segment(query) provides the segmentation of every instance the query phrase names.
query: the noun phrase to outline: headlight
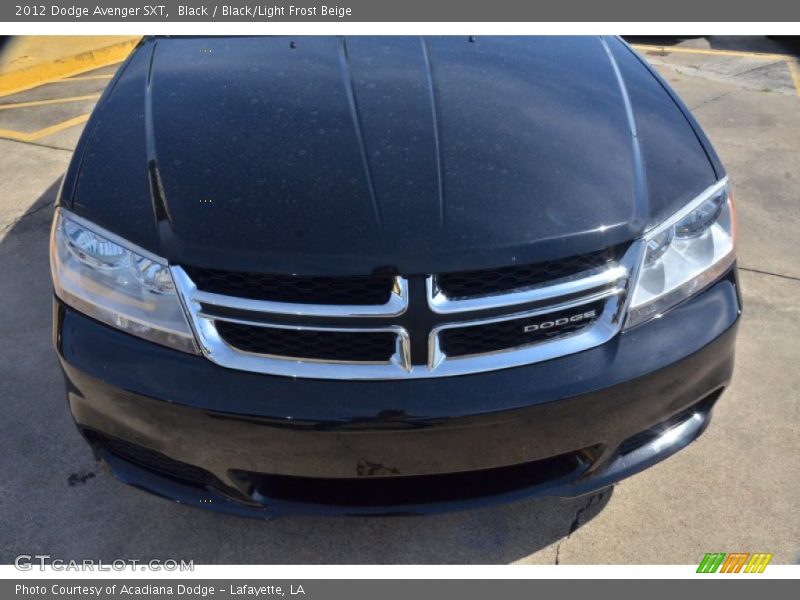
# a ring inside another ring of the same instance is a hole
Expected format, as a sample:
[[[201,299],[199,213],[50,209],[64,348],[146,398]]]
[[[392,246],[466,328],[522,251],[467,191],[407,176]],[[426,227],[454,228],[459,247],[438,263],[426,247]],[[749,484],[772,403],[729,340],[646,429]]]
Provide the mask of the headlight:
[[[64,209],[57,209],[51,234],[50,255],[52,276],[56,295],[65,303],[95,319],[131,334],[190,353],[199,352],[165,260],[154,256]]]
[[[626,327],[630,327],[659,316],[669,309],[717,279],[732,265],[735,259],[734,210],[726,179],[711,187],[666,221],[649,232],[645,237],[646,248],[628,309]]]

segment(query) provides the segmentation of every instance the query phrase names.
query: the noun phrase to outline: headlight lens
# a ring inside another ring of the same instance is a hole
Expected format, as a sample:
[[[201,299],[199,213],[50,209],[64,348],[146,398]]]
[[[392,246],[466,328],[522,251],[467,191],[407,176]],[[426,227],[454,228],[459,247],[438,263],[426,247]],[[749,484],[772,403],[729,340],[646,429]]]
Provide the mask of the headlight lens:
[[[190,353],[197,353],[198,349],[176,290],[166,261],[132,245],[63,209],[57,209],[52,231],[50,248],[51,268],[55,292],[63,302],[96,319],[131,334]]]
[[[659,316],[669,309],[714,281],[733,264],[735,257],[734,209],[727,181],[723,180],[707,190],[669,219],[648,233],[645,238],[646,248],[628,309],[626,327],[630,327]]]

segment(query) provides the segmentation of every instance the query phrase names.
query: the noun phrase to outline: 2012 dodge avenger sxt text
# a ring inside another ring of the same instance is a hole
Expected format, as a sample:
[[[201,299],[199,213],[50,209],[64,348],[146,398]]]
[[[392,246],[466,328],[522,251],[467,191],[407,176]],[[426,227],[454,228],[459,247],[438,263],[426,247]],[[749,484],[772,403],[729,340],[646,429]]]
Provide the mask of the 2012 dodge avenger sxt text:
[[[618,37],[302,38],[145,38],[104,92],[80,140],[58,199],[51,240],[55,339],[74,421],[99,458],[123,482],[194,506],[262,518],[294,513],[405,514],[453,510],[536,495],[576,496],[602,489],[673,454],[700,435],[732,373],[736,328],[741,309],[736,272],[733,204],[725,171],[698,124],[667,84]]]

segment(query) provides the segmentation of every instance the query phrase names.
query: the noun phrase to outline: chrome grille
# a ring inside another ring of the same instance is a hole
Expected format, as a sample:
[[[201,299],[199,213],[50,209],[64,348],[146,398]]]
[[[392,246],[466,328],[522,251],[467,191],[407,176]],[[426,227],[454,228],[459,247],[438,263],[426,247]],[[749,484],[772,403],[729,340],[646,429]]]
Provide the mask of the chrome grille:
[[[451,296],[462,291],[447,274],[389,278],[389,295],[372,304],[339,303],[342,297],[324,304],[318,294],[299,296],[290,302],[286,296],[258,297],[220,293],[223,289],[188,275],[193,270],[172,266],[173,276],[205,357],[225,367],[284,376],[332,379],[397,379],[453,376],[508,368],[556,358],[605,343],[619,331],[629,283],[642,254],[641,242],[634,242],[617,261],[604,252],[579,260],[562,261],[555,279],[520,278],[517,266],[509,277],[515,281],[515,287],[499,292],[496,286],[471,287],[478,292],[468,296]],[[426,294],[412,305],[409,301],[409,286],[419,286]],[[327,281],[318,291],[345,285],[322,278],[301,278]],[[587,266],[578,272],[562,268],[565,263]]]

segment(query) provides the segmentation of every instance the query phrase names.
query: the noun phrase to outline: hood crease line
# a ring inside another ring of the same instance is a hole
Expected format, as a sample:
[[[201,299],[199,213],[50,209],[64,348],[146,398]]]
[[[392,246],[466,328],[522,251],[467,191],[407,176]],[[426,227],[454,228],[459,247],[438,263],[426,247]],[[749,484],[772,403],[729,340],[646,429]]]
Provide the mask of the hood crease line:
[[[632,104],[625,81],[615,58],[605,38],[601,36],[600,39],[616,78],[622,98],[631,136],[631,150],[636,188],[635,193],[635,213],[638,220],[644,223],[648,210],[648,195],[644,160],[639,138]]]
[[[342,37],[338,49],[340,70],[357,139],[368,188],[374,212],[376,217],[379,230],[383,230],[383,224],[372,175],[364,136],[355,93],[354,85],[347,52],[346,39]]]
[[[424,61],[425,63],[430,105],[433,124],[433,137],[436,160],[438,203],[438,212],[441,228],[444,229],[445,225],[445,209],[442,168],[442,157],[440,140],[441,134],[439,112],[429,52],[426,38],[422,37],[420,39]]]

